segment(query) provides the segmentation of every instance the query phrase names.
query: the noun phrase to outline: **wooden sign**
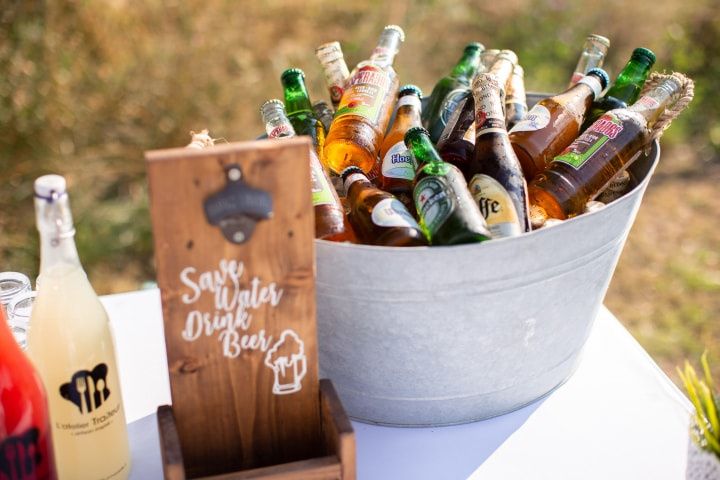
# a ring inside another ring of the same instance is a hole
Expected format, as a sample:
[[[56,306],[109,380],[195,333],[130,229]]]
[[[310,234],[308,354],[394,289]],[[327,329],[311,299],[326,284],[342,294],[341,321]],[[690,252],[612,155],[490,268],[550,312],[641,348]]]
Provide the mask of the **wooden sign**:
[[[318,377],[315,310],[314,227],[310,190],[309,143],[305,138],[226,144],[203,150],[177,149],[146,152],[158,282],[161,291],[174,417],[186,474],[191,477],[206,476],[327,456],[323,438]]]

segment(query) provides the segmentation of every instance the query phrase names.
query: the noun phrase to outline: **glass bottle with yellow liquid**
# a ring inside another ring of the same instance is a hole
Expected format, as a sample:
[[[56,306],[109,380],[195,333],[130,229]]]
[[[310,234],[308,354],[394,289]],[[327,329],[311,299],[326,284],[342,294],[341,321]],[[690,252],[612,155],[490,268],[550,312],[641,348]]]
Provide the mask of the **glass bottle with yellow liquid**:
[[[352,73],[325,141],[323,162],[334,172],[339,173],[349,166],[356,166],[369,173],[375,164],[392,112],[399,86],[399,81],[392,64],[400,44],[404,39],[404,33],[400,27],[391,24],[383,30],[378,43],[369,60],[360,63]]]
[[[76,480],[127,479],[130,471],[129,446],[113,340],[107,316],[80,263],[74,240],[74,229],[64,177],[46,174],[35,181],[35,201],[36,217],[41,243],[41,259],[39,289],[32,313],[28,341],[29,353],[46,388],[52,426],[53,445],[59,478]]]

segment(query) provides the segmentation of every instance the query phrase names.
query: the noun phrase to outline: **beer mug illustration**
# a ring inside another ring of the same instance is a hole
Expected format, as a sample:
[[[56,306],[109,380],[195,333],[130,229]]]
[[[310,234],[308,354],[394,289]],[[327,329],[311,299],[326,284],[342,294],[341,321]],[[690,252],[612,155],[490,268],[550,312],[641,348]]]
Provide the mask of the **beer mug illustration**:
[[[293,330],[284,330],[279,339],[267,353],[265,359],[265,365],[272,369],[274,373],[273,393],[277,395],[291,394],[300,391],[302,387],[302,381],[306,373],[306,357],[304,353],[304,343]]]

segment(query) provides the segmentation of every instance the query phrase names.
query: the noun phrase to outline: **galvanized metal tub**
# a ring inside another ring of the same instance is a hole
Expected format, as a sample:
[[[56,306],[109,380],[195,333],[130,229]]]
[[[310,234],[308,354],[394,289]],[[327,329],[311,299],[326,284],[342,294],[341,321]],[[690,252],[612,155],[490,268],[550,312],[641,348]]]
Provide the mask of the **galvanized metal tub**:
[[[318,330],[321,374],[332,380],[349,415],[359,421],[400,426],[436,426],[471,422],[513,411],[551,392],[572,374],[604,296],[646,188],[660,156],[659,145],[654,143],[648,155],[641,155],[629,169],[638,183],[631,192],[600,210],[515,238],[494,240],[480,244],[449,247],[389,248],[316,241],[317,271]]]

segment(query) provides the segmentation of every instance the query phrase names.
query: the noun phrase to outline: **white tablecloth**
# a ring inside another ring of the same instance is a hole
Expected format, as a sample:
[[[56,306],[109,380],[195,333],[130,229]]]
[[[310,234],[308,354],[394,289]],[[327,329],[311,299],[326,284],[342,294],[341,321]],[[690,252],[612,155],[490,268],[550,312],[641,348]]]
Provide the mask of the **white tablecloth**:
[[[685,479],[690,404],[610,312],[603,308],[597,318],[578,370],[566,383],[547,397],[515,412],[482,422],[442,428],[388,428],[353,422],[357,438],[358,478],[362,480],[403,479],[523,479],[599,479]],[[159,294],[156,289],[102,297],[114,328],[125,408],[130,431],[133,462],[131,478],[143,479],[162,478],[154,415],[157,405],[171,403]]]

